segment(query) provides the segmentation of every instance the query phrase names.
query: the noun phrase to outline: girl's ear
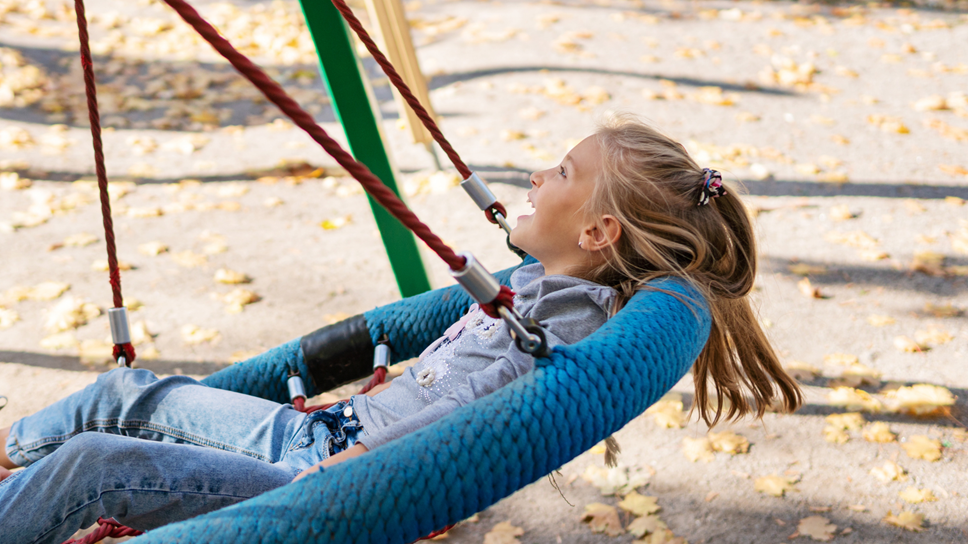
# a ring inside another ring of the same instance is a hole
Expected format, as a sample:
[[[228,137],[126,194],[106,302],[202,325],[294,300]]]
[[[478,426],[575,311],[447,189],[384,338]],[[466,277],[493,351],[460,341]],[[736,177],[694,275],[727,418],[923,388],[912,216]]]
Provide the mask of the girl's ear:
[[[614,216],[606,214],[601,217],[599,224],[594,224],[586,227],[582,234],[583,243],[582,248],[588,251],[599,251],[617,243],[621,236],[622,232],[622,228],[619,222]]]

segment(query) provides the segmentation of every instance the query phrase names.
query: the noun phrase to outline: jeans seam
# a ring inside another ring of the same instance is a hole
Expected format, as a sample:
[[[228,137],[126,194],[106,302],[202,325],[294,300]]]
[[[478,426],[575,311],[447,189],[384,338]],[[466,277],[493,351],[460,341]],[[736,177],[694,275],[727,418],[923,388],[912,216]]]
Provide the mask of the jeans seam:
[[[32,451],[48,445],[65,442],[81,433],[103,428],[116,428],[121,430],[136,429],[156,431],[171,437],[184,440],[194,445],[211,447],[217,449],[245,455],[266,462],[272,462],[269,457],[218,441],[209,439],[171,427],[138,420],[121,420],[117,418],[92,420],[86,423],[82,428],[67,435],[62,435],[46,438],[32,442],[21,448],[22,451]]]

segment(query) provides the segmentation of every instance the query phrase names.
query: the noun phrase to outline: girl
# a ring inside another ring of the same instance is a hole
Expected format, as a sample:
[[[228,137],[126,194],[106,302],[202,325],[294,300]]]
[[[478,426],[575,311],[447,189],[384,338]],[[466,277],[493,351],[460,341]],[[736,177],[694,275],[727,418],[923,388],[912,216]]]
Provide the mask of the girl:
[[[207,387],[180,375],[159,380],[146,370],[117,369],[100,376],[94,385],[0,431],[5,450],[0,455],[2,467],[30,466],[22,471],[0,475],[0,533],[15,542],[60,542],[101,515],[138,529],[149,529],[227,506],[369,451],[439,419],[456,408],[492,392],[531,370],[534,360],[517,350],[504,324],[474,307],[421,355],[420,361],[392,382],[323,411],[302,415],[290,406]],[[576,342],[591,333],[652,279],[673,275],[693,284],[705,298],[713,316],[710,336],[693,369],[698,413],[709,424],[754,413],[759,417],[779,400],[785,410],[794,411],[803,400],[798,386],[781,368],[752,311],[748,297],[755,277],[756,257],[751,223],[739,198],[723,189],[718,172],[699,168],[681,145],[629,116],[617,116],[569,152],[558,167],[532,174],[528,199],[535,212],[519,218],[510,240],[539,261],[520,268],[510,277],[517,309],[545,325],[550,346]],[[706,389],[710,381],[716,397],[711,403]]]

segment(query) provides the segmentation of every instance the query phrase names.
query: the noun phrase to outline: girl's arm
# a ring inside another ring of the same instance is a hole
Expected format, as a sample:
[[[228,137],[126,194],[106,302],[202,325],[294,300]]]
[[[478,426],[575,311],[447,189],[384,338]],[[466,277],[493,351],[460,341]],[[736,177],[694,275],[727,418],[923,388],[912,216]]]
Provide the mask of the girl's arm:
[[[299,473],[293,480],[293,482],[297,481],[312,473],[318,472],[323,468],[327,468],[345,460],[361,455],[369,450],[365,445],[358,443],[348,449],[334,455],[314,465]]]

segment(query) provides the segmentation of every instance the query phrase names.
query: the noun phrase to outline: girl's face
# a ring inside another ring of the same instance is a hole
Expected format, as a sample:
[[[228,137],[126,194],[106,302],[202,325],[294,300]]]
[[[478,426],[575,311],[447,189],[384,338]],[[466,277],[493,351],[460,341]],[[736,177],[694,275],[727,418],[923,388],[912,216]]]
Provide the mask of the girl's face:
[[[588,254],[579,246],[583,233],[593,224],[580,210],[591,195],[602,165],[601,152],[595,136],[590,136],[582,141],[569,152],[558,166],[534,173],[530,177],[532,188],[528,196],[534,210],[533,214],[519,216],[510,236],[511,242],[537,259],[544,265],[548,274],[566,273],[568,266],[582,263]]]

